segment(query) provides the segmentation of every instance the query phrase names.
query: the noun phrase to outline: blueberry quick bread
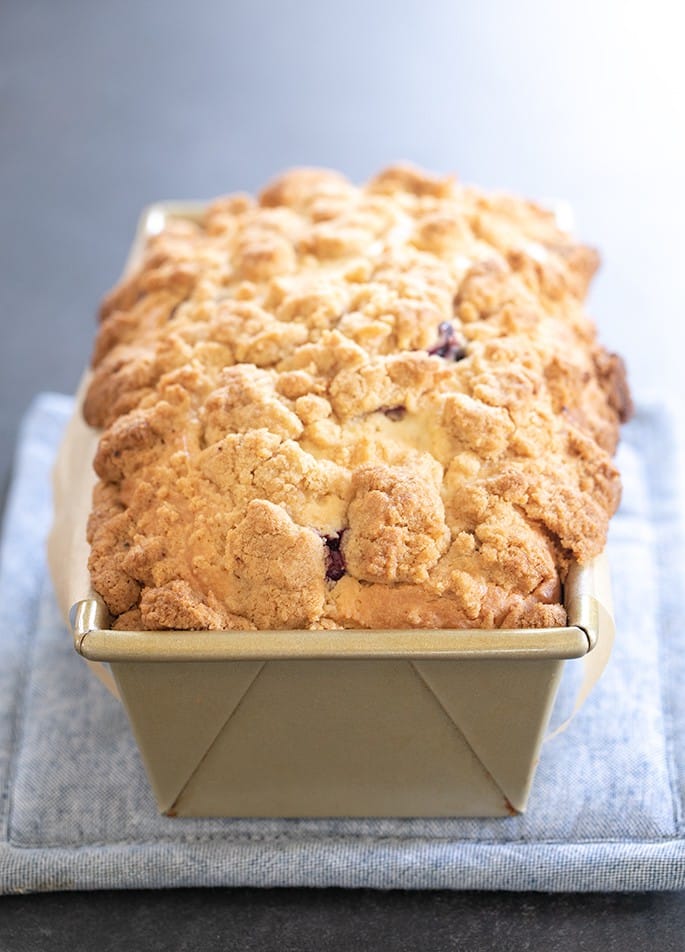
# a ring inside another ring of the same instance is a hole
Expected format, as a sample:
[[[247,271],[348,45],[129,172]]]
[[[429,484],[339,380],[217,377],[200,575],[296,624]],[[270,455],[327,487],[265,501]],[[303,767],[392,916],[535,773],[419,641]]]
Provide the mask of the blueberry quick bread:
[[[561,587],[570,561],[586,562],[602,550],[621,488],[611,457],[630,404],[621,360],[601,348],[582,303],[598,257],[558,228],[553,214],[527,201],[491,194],[403,166],[390,168],[360,188],[332,171],[301,169],[285,173],[254,199],[239,193],[212,202],[197,222],[176,218],[149,242],[137,267],[104,300],[84,414],[88,423],[103,430],[94,464],[98,477],[89,529],[91,581],[121,629],[422,628],[538,627],[565,624]]]

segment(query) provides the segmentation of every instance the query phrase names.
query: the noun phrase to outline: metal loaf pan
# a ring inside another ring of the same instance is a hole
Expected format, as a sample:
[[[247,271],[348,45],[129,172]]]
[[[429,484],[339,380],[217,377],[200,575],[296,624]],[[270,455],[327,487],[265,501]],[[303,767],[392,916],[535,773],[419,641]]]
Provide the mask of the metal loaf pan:
[[[561,628],[494,630],[379,630],[219,632],[113,631],[105,604],[84,585],[71,613],[75,649],[88,661],[108,663],[135,736],[160,810],[168,815],[264,817],[329,816],[507,816],[524,810],[565,661],[607,651],[613,637],[607,564],[603,555],[587,566],[571,568],[563,591],[569,624]],[[56,523],[61,520],[63,531],[53,532],[49,556],[54,577],[73,559],[84,560],[85,507],[65,512],[84,466],[83,457],[64,445],[61,474],[56,474]],[[169,215],[195,219],[203,212],[199,204],[166,203],[152,206],[143,214],[128,263],[135,263],[148,236],[161,230]],[[72,426],[84,429],[78,406]]]

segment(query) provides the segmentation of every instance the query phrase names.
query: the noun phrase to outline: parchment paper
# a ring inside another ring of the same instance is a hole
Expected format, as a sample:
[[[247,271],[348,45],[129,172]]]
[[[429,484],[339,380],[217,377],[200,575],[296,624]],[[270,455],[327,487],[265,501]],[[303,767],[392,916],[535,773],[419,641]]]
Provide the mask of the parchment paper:
[[[93,592],[88,567],[89,546],[86,539],[86,528],[91,506],[93,488],[97,480],[92,464],[101,432],[87,425],[82,417],[82,402],[92,374],[86,372],[78,388],[75,410],[66,428],[55,462],[53,472],[53,523],[48,537],[47,548],[48,564],[59,607],[66,624],[70,629],[70,610],[75,603],[91,596]],[[118,700],[119,696],[110,668],[101,662],[92,662],[84,659],[92,671]]]
[[[101,432],[87,425],[82,417],[82,402],[92,374],[86,371],[78,389],[74,413],[68,425],[56,459],[53,476],[54,498],[54,519],[48,542],[48,562],[59,605],[67,626],[71,628],[69,616],[73,604],[93,594],[87,564],[89,548],[86,538],[86,529],[96,477],[92,465]],[[607,663],[613,643],[614,629],[611,613],[609,578],[597,594],[602,603],[602,636],[597,645],[583,660],[583,675],[570,716],[548,736],[548,740],[566,730],[599,679]],[[197,203],[164,203],[157,206],[151,206],[143,211],[124,270],[124,277],[135,268],[140,260],[148,237],[159,232],[168,217],[184,217],[196,220],[201,217],[202,206]],[[115,697],[119,698],[115,683],[108,666],[102,663],[87,661],[89,667]],[[560,226],[569,230],[573,229],[573,212],[568,204],[556,200],[546,203],[553,208]]]
[[[87,565],[89,548],[86,538],[86,527],[91,505],[92,490],[97,478],[92,465],[101,432],[87,425],[82,416],[82,403],[90,378],[90,373],[86,373],[79,386],[74,413],[67,426],[56,460],[53,472],[54,509],[53,524],[48,541],[48,562],[59,606],[66,624],[70,627],[70,610],[76,602],[92,596],[93,592]],[[596,594],[601,601],[602,623],[602,635],[594,649],[583,658],[583,675],[570,714],[546,739],[549,740],[566,730],[584,703],[603,672],[610,655],[614,636],[614,628],[611,616],[611,595],[607,578]],[[104,663],[86,661],[92,671],[115,697],[119,698],[115,682],[108,666]]]

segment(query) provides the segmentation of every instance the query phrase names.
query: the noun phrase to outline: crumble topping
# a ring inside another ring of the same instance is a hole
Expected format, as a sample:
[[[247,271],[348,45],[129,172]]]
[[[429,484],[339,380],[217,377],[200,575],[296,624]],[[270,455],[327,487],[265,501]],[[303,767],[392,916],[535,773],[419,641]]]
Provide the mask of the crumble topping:
[[[620,423],[631,411],[621,359],[601,348],[583,302],[598,256],[559,229],[551,212],[513,196],[492,194],[406,166],[395,166],[358,188],[335,172],[311,169],[288,171],[255,198],[231,195],[211,202],[200,223],[174,219],[148,242],[141,263],[103,301],[84,416],[103,431],[94,465],[98,476],[89,528],[91,579],[121,628],[510,627],[564,625],[561,587],[570,559],[586,562],[601,551],[621,488],[612,459]]]

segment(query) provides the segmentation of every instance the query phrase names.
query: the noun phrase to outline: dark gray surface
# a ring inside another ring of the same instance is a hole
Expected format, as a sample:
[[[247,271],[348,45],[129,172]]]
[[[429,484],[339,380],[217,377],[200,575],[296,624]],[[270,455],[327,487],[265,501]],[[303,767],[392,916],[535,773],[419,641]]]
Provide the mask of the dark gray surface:
[[[582,234],[602,250],[606,264],[595,288],[594,305],[606,343],[625,354],[636,381],[685,395],[681,362],[684,289],[677,276],[685,257],[683,168],[685,161],[681,93],[685,80],[678,5],[658,0],[647,5],[621,2],[550,4],[542,0],[488,0],[378,3],[257,0],[178,2],[6,0],[0,5],[0,336],[0,460],[6,469],[19,414],[37,389],[73,390],[90,350],[96,302],[119,273],[139,209],[153,199],[203,197],[235,189],[254,189],[284,166],[299,163],[335,165],[355,178],[365,178],[390,160],[404,157],[485,185],[511,188],[533,196],[561,196],[573,201]]]
[[[347,952],[352,949],[406,952],[413,950],[473,952],[518,952],[522,950],[561,952],[639,952],[643,950],[681,952],[685,944],[685,905],[672,895],[562,895],[549,897],[532,894],[422,893],[327,890],[251,890],[241,889],[87,894],[83,893],[4,899],[0,905],[0,948],[5,952],[57,952],[85,949],[103,952],[125,949],[185,952],[237,950],[244,952],[303,952]]]
[[[332,164],[359,180],[395,158],[404,158],[487,185],[572,200],[582,235],[601,249],[606,263],[592,298],[604,341],[626,356],[636,386],[685,398],[682,266],[685,146],[681,95],[685,80],[680,7],[662,0],[648,4],[490,0],[376,3],[255,0],[192,3],[7,0],[0,4],[0,487],[6,480],[18,419],[35,392],[45,389],[72,391],[91,350],[96,303],[121,269],[139,209],[154,199],[204,197],[235,189],[254,189],[287,164]],[[580,897],[209,890],[178,893],[65,894],[0,900],[0,949],[81,948],[343,948],[378,945],[383,948],[564,949],[683,948],[684,896]]]

